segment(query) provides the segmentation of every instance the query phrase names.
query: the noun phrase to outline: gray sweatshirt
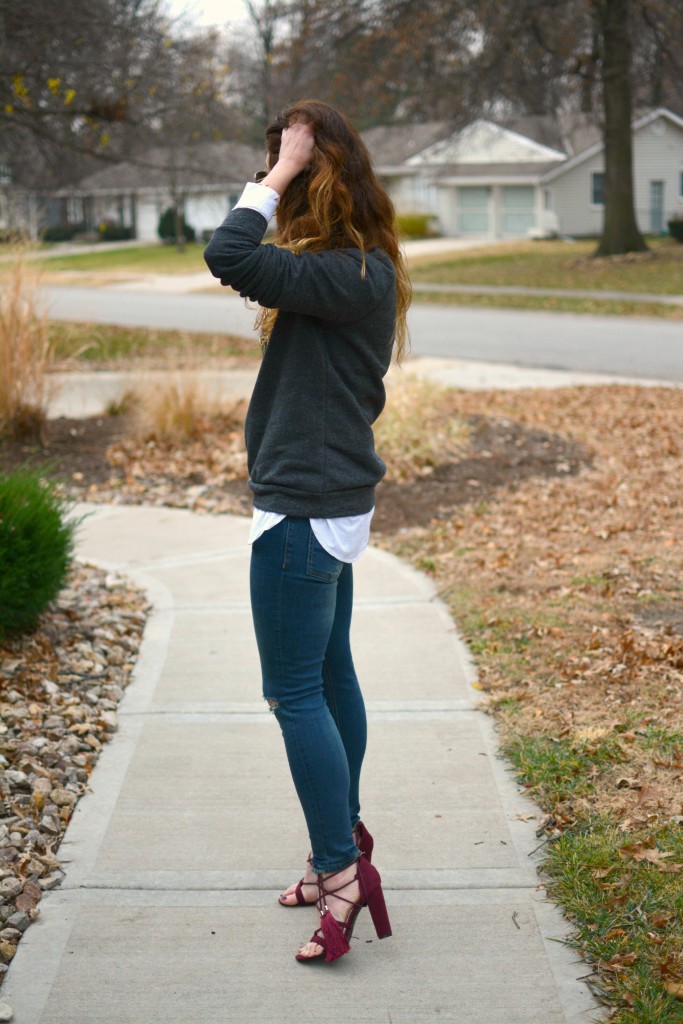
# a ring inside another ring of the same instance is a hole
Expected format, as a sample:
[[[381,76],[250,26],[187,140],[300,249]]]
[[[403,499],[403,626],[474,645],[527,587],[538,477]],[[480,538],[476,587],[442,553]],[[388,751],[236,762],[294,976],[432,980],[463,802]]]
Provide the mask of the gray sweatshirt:
[[[383,380],[390,363],[395,330],[396,284],[393,262],[381,248],[367,251],[365,278],[361,277],[361,253],[356,247],[298,254],[261,242],[267,226],[266,217],[252,209],[233,209],[213,236],[203,254],[212,274],[247,298],[279,311],[260,369],[247,414],[245,430],[251,490],[256,508],[294,516],[325,518],[364,514],[373,508],[375,487],[387,469],[375,451],[371,426],[386,404]]]

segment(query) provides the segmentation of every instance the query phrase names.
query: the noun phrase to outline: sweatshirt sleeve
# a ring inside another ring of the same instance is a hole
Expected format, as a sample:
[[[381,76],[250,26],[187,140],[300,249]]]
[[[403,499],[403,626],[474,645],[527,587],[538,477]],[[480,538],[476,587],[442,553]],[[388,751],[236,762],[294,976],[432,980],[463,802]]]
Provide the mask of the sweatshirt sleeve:
[[[341,323],[350,323],[368,314],[382,300],[394,283],[393,268],[377,260],[367,259],[368,266],[365,278],[361,277],[361,255],[358,249],[325,250],[321,252],[296,254],[271,244],[261,244],[267,225],[265,217],[255,210],[242,207],[232,210],[215,233],[204,251],[204,258],[211,272],[223,285],[231,286],[241,294],[265,307],[313,316]]]

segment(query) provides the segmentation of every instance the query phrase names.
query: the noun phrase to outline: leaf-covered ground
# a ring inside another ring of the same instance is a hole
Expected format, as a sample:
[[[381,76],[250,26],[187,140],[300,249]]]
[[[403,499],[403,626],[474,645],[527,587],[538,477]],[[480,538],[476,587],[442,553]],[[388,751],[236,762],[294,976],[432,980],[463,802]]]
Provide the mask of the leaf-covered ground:
[[[608,387],[527,392],[451,393],[451,414],[464,417],[484,409],[490,417],[559,435],[593,453],[580,473],[522,478],[487,502],[469,502],[452,515],[439,517],[390,542],[427,567],[435,576],[480,659],[480,679],[491,704],[500,705],[502,730],[551,740],[558,751],[574,744],[588,744],[601,752],[600,770],[586,794],[567,793],[561,807],[569,814],[586,813],[592,804],[628,816],[646,808],[666,814],[683,814],[683,764],[673,755],[683,724],[683,608],[681,604],[681,440],[683,436],[683,407],[679,390]],[[671,757],[652,754],[656,747],[670,747]],[[634,768],[627,785],[624,763]]]

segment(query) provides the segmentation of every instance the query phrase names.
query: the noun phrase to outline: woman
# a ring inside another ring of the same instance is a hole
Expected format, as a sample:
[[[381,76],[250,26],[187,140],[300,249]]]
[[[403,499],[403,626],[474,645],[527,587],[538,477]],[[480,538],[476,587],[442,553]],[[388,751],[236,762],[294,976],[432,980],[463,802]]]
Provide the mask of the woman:
[[[367,150],[355,129],[332,106],[305,100],[286,109],[267,130],[267,171],[259,183],[250,183],[205,250],[205,259],[213,275],[263,307],[259,319],[264,356],[247,415],[245,430],[254,512],[251,534],[251,604],[263,678],[263,694],[280,725],[293,778],[308,827],[312,852],[303,878],[280,896],[282,906],[317,905],[320,927],[297,954],[298,961],[333,960],[346,953],[357,913],[368,905],[379,937],[391,934],[378,872],[371,863],[372,839],[360,820],[359,781],[366,740],[365,710],[348,643],[352,604],[352,564],[367,546],[376,486],[386,469],[375,451],[371,426],[386,403],[383,379],[390,364],[394,339],[399,361],[405,345],[410,288],[395,234],[393,206],[375,177]],[[278,228],[274,246],[260,244],[275,209]]]

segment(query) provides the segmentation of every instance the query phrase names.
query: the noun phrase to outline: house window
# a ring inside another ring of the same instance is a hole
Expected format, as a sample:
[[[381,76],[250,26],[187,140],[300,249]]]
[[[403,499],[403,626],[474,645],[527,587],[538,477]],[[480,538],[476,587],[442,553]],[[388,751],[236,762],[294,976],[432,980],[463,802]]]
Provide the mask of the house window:
[[[80,224],[83,220],[83,205],[81,197],[69,196],[67,200],[67,219],[69,224]]]
[[[591,172],[591,205],[596,206],[604,206],[604,201],[605,176],[604,172]]]
[[[436,187],[424,176],[420,176],[415,179],[413,188],[415,209],[427,212],[433,212],[437,210],[437,202]]]

